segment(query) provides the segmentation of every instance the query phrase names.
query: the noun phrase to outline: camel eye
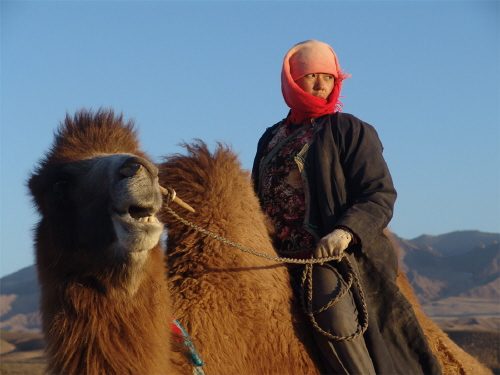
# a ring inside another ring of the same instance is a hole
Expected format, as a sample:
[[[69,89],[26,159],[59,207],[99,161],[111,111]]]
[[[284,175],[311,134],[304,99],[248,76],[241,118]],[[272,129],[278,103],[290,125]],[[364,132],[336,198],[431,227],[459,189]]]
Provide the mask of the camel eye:
[[[68,192],[70,188],[70,184],[68,181],[64,180],[60,180],[60,181],[55,182],[53,186],[53,191],[56,193],[64,193]]]

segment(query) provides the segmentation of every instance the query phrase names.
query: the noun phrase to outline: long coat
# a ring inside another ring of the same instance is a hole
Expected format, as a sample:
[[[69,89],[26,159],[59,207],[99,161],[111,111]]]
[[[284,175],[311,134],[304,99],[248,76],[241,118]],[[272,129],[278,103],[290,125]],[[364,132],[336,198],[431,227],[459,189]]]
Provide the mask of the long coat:
[[[439,363],[431,350],[410,304],[396,284],[398,269],[397,255],[391,243],[383,232],[391,219],[396,195],[391,176],[382,154],[383,148],[376,131],[372,126],[349,114],[334,113],[311,120],[317,128],[304,157],[304,172],[307,196],[306,217],[311,226],[317,228],[317,237],[321,238],[340,226],[349,228],[357,237],[357,243],[347,249],[348,256],[357,269],[368,307],[369,323],[364,338],[378,374],[441,374]],[[252,174],[258,195],[260,166],[263,153],[282,122],[279,122],[265,131],[258,144]]]

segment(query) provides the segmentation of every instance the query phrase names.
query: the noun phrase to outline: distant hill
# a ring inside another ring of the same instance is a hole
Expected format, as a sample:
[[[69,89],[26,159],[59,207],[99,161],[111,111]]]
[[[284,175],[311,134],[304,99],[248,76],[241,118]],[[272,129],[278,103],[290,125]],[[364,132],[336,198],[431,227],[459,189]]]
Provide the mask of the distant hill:
[[[467,252],[476,247],[487,246],[496,242],[500,242],[500,233],[488,233],[477,231],[457,231],[446,234],[434,236],[428,235],[423,235],[408,241],[416,245],[426,245],[438,252],[444,256],[458,255]]]
[[[413,240],[405,240],[394,236],[401,249],[400,265],[408,277],[420,301],[424,303],[450,297],[466,297],[500,301],[500,270],[499,266],[500,248],[500,234],[484,233],[476,231],[464,231],[435,236],[421,236]]]
[[[38,310],[40,295],[36,273],[35,266],[30,266],[0,279],[0,329],[21,332],[31,332],[35,333],[40,331],[40,322]]]
[[[496,327],[500,313],[500,268],[499,264],[500,250],[500,233],[485,233],[477,231],[461,231],[435,236],[424,235],[411,240],[407,240],[394,236],[400,248],[400,266],[407,275],[425,311],[429,316],[441,319],[446,316],[454,319],[441,324],[459,324],[463,327],[472,326],[470,322],[462,318],[470,316],[482,316],[474,322],[483,322],[484,318],[495,317],[495,321],[484,322],[488,328]],[[34,265],[0,279],[0,329],[5,330],[36,333],[40,331],[40,321],[38,311],[38,305],[40,296]]]

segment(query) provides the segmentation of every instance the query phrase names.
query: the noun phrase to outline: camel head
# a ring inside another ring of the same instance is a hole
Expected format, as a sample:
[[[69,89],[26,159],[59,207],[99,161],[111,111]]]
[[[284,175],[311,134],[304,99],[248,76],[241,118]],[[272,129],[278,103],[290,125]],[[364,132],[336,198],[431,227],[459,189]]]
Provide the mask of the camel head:
[[[121,116],[115,117],[113,112],[100,110],[97,114],[80,110],[73,119],[68,116],[57,132],[53,146],[30,177],[28,185],[36,207],[42,217],[36,228],[36,258],[40,278],[51,278],[53,273],[80,283],[86,282],[95,285],[111,285],[115,283],[131,283],[148,258],[148,251],[158,246],[163,227],[156,217],[163,203],[158,180],[158,169],[140,149],[132,123],[123,123]]]

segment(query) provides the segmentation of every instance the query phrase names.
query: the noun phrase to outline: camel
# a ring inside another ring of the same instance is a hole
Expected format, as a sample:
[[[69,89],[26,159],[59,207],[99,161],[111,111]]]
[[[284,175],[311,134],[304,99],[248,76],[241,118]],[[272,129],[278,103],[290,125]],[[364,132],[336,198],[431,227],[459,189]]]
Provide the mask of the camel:
[[[100,110],[96,114],[82,109],[72,118],[68,115],[56,134],[53,146],[29,178],[28,186],[41,218],[35,229],[36,264],[42,297],[40,307],[48,361],[47,372],[53,374],[193,374],[193,366],[185,357],[185,351],[173,339],[170,294],[177,293],[188,298],[190,290],[168,289],[164,253],[159,243],[164,227],[157,219],[162,202],[157,168],[140,148],[132,121],[126,122],[111,111]],[[289,333],[276,341],[276,329],[296,324],[289,309],[275,310],[276,306],[286,306],[291,294],[285,267],[254,257],[242,262],[233,256],[232,269],[226,270],[211,262],[201,266],[213,268],[215,279],[236,276],[239,285],[241,306],[256,303],[252,308],[233,306],[233,316],[217,316],[217,306],[198,306],[206,312],[192,317],[196,324],[205,323],[196,318],[207,316],[206,311],[214,313],[204,328],[209,332],[211,323],[218,323],[222,334],[196,344],[205,346],[203,353],[211,352],[207,368],[210,373],[294,373],[304,363],[304,373],[318,373],[300,338]],[[262,347],[279,349],[270,365],[248,356],[255,347],[246,336],[224,333],[224,322],[246,325],[253,319],[253,334],[272,342]],[[236,236],[244,243],[273,252],[261,214],[244,224],[243,236]],[[219,287],[216,297],[230,296],[233,291]],[[265,332],[269,321],[278,323],[273,332]],[[194,259],[187,259],[187,266],[200,266]],[[267,282],[274,293],[260,286],[260,282]],[[243,187],[249,182],[240,177],[237,182]],[[206,288],[213,277],[200,281]],[[249,233],[253,237],[248,241],[242,241]],[[271,270],[266,274],[258,271],[262,268]],[[184,286],[191,280],[186,276]],[[211,300],[217,305],[221,301]]]
[[[56,134],[53,146],[30,177],[28,186],[41,218],[35,230],[36,265],[41,292],[42,329],[46,340],[47,372],[53,374],[163,374],[171,367],[171,310],[165,270],[164,252],[159,242],[164,228],[156,217],[162,205],[157,168],[140,148],[132,122],[124,122],[122,116],[115,116],[113,111],[101,110],[95,114],[82,110],[72,118],[68,115]]]
[[[276,255],[269,238],[267,223],[251,185],[248,171],[243,171],[234,152],[221,144],[212,155],[201,141],[187,146],[189,156],[172,155],[157,167],[140,148],[133,122],[125,122],[111,111],[100,110],[96,113],[82,110],[72,118],[68,115],[56,134],[54,144],[29,179],[28,186],[41,218],[35,230],[36,263],[42,294],[41,302],[42,324],[47,346],[48,372],[55,374],[193,374],[193,369],[182,348],[172,338],[171,313],[175,315],[186,328],[205,363],[204,370],[207,374],[319,374],[321,370],[307,322],[294,299],[285,265],[247,253],[205,235],[179,221],[165,206],[162,210],[161,186],[174,188],[197,212],[179,208],[178,213],[197,224],[244,246],[269,255]],[[448,339],[422,312],[420,319],[446,374],[473,374],[490,373]],[[163,226],[160,221],[167,225],[166,258],[161,245]],[[402,288],[406,295],[415,297],[410,286],[403,283]]]
[[[243,251],[199,232],[181,223],[177,217],[163,210],[160,218],[168,226],[167,249],[167,261],[174,314],[186,325],[207,364],[207,373],[224,374],[307,374],[321,371],[314,344],[304,330],[312,329],[301,315],[293,298],[286,270],[283,266]],[[161,184],[182,191],[183,200],[195,208],[196,213],[180,210],[181,216],[199,226],[245,247],[262,253],[277,256],[269,240],[269,224],[260,209],[258,200],[251,185],[248,171],[242,170],[236,154],[220,143],[213,156],[202,141],[186,146],[188,156],[174,154],[159,166]],[[398,285],[412,305],[434,353],[440,362],[444,375],[470,375],[493,374],[489,370],[460,348],[423,313],[412,287],[403,272],[399,270]]]

